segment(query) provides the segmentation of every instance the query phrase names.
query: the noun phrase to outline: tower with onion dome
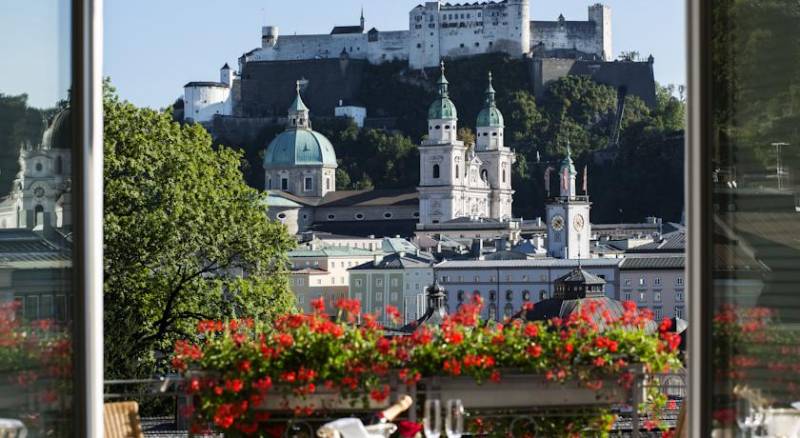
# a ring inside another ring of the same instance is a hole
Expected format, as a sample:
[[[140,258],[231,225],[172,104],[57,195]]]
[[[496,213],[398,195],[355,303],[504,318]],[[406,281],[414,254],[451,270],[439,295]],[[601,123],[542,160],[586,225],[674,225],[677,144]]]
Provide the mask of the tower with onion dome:
[[[490,216],[495,219],[508,220],[512,217],[512,204],[514,192],[512,188],[511,177],[512,166],[516,160],[514,151],[504,145],[504,117],[496,105],[495,92],[492,82],[492,73],[489,72],[484,106],[478,115],[476,125],[476,153],[482,164],[481,173],[488,183],[491,189]]]

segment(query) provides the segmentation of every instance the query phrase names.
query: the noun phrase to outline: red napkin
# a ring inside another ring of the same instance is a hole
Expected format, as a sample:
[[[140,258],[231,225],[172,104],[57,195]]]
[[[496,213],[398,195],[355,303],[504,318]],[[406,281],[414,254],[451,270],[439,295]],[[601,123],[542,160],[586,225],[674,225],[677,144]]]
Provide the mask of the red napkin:
[[[405,420],[402,420],[396,423],[398,427],[398,432],[402,438],[413,438],[422,431],[423,427],[421,424]]]

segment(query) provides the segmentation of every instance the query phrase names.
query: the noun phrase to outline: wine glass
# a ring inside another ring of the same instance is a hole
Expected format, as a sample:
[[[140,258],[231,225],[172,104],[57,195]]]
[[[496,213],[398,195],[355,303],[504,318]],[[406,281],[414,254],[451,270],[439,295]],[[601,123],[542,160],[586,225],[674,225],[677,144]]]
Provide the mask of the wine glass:
[[[430,438],[439,438],[441,429],[441,404],[439,399],[426,399],[424,406],[424,416],[423,421],[425,437]]]
[[[459,438],[463,435],[464,412],[464,408],[460,399],[452,399],[447,401],[445,424],[445,430],[448,438]]]
[[[754,429],[759,426],[760,420],[758,417],[758,413],[755,407],[749,397],[741,396],[742,395],[736,397],[736,420],[740,430],[743,432],[745,437],[751,436]]]

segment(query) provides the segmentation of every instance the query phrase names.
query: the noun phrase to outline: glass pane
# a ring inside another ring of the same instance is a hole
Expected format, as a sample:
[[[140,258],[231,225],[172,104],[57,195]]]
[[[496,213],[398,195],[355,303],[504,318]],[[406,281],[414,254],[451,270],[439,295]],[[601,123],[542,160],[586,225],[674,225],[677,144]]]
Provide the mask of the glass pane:
[[[710,20],[712,35],[710,51],[711,130],[708,134],[713,172],[707,176],[713,187],[713,244],[712,248],[713,286],[713,419],[715,428],[773,436],[798,436],[789,429],[800,423],[795,404],[800,398],[799,342],[800,338],[800,210],[798,200],[800,184],[800,9],[797,2],[752,0],[730,1],[712,1]]]
[[[70,23],[70,1],[45,0],[41,1],[7,1],[0,3],[0,40],[5,42],[0,64],[0,155],[0,436],[18,436],[39,437],[64,437],[72,435],[72,326],[67,314],[68,302],[73,299],[71,276],[72,257],[71,176],[72,119],[70,113],[69,90],[71,82]]]

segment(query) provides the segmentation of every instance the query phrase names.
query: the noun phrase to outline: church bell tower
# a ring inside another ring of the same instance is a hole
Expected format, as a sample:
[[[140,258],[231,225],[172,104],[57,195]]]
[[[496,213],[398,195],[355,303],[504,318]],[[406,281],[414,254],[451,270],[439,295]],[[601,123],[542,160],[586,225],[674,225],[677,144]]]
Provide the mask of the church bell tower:
[[[577,173],[571,155],[571,151],[568,144],[567,154],[561,164],[559,173],[560,189],[559,195],[550,199],[546,206],[546,211],[548,231],[548,254],[552,257],[567,259],[584,259],[591,258],[591,224],[589,219],[591,206],[588,195],[577,195],[576,184]]]

